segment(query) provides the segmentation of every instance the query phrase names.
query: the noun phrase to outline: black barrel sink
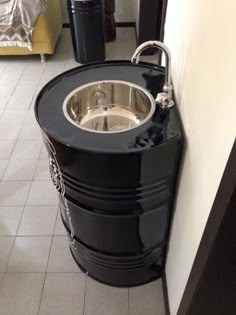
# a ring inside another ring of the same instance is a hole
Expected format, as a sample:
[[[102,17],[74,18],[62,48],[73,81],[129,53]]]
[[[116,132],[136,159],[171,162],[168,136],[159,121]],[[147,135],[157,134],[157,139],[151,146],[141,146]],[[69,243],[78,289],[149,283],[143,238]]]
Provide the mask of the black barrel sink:
[[[82,66],[63,73],[52,80],[42,89],[37,98],[35,106],[35,114],[42,131],[44,142],[49,155],[49,164],[52,180],[59,194],[61,216],[70,241],[71,253],[80,268],[99,281],[116,286],[132,286],[142,284],[160,277],[164,267],[169,227],[179,163],[181,157],[183,136],[177,108],[162,92],[165,81],[165,68],[153,64],[124,61],[107,61]],[[153,100],[159,92],[159,99]]]

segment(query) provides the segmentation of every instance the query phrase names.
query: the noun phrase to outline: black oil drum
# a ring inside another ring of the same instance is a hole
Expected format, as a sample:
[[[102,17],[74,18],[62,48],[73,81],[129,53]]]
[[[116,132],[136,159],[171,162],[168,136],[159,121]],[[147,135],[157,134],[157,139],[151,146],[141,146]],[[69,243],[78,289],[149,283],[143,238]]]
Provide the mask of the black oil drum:
[[[75,60],[80,63],[85,63],[99,61],[103,61],[105,58],[105,45],[104,22],[104,5],[103,0],[67,0],[68,11],[70,22],[71,34],[73,47]]]
[[[43,138],[49,154],[49,162],[52,180],[59,193],[61,216],[69,237],[71,252],[78,265],[92,277],[107,284],[118,286],[130,286],[142,284],[160,277],[164,266],[169,226],[179,162],[182,148],[182,132],[177,109],[171,98],[171,85],[168,76],[169,69],[147,63],[138,63],[138,54],[147,46],[142,46],[131,62],[127,61],[108,61],[79,67],[63,73],[51,81],[42,89],[36,101],[35,112],[37,120],[42,130]],[[153,42],[152,46],[159,47],[161,43]]]

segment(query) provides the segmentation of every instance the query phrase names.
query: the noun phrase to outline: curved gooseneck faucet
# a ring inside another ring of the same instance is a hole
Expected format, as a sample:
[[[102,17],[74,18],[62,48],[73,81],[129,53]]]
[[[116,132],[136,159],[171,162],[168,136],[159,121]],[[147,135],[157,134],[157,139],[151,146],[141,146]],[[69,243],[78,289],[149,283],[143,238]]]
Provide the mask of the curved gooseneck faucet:
[[[155,101],[159,103],[160,104],[162,108],[168,108],[173,107],[174,103],[172,99],[172,94],[171,73],[171,55],[169,50],[168,47],[161,42],[159,41],[147,41],[139,46],[136,50],[132,57],[131,62],[137,64],[139,63],[139,59],[141,54],[145,49],[149,48],[154,47],[161,50],[165,55],[166,62],[165,71],[165,82],[163,88],[163,92],[159,93],[158,94]]]

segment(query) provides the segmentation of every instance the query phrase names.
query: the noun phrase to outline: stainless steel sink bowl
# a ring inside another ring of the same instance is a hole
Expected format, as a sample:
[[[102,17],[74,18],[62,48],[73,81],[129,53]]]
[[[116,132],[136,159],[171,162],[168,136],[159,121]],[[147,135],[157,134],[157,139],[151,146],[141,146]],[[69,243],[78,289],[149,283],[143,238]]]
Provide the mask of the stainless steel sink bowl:
[[[72,91],[65,100],[63,106],[63,112],[67,119],[73,124],[82,129],[93,132],[104,133],[110,133],[123,132],[134,128],[143,124],[151,118],[155,110],[156,106],[153,96],[145,89],[133,83],[124,81],[113,80],[111,81],[97,81],[82,86]]]

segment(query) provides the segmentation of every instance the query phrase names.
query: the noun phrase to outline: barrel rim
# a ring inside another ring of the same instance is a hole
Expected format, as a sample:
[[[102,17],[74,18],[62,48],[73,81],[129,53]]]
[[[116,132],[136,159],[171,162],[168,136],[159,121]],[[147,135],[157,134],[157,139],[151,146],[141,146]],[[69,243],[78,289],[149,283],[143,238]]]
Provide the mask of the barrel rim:
[[[46,92],[53,90],[55,86],[64,76],[66,77],[76,73],[82,73],[88,70],[92,69],[123,66],[124,67],[129,67],[140,68],[144,70],[150,71],[154,70],[164,75],[164,67],[146,62],[141,62],[137,65],[130,62],[130,60],[109,60],[107,61],[100,61],[87,64],[70,69],[56,76],[51,80],[42,88],[37,96],[34,107],[34,111],[37,122],[43,132],[47,134],[50,138],[59,143],[73,149],[78,149],[85,152],[107,153],[116,154],[137,154],[137,153],[153,149],[158,146],[163,145],[170,141],[182,137],[182,130],[177,107],[170,109],[170,118],[176,126],[175,132],[170,134],[165,132],[165,139],[153,147],[116,147],[118,148],[110,147],[99,147],[98,144],[106,141],[106,137],[112,137],[112,141],[123,144],[124,138],[129,134],[131,139],[133,139],[141,133],[145,131],[156,124],[151,119],[144,124],[134,129],[129,130],[125,133],[103,134],[96,134],[96,139],[92,145],[81,145],[81,141],[78,143],[74,142],[72,143],[61,137],[52,130],[49,126],[45,126],[39,114],[39,106]],[[80,130],[82,138],[85,131]],[[69,125],[76,128],[66,120]],[[65,117],[62,111],[61,111],[64,117]],[[94,134],[92,134],[93,138]]]

